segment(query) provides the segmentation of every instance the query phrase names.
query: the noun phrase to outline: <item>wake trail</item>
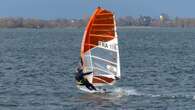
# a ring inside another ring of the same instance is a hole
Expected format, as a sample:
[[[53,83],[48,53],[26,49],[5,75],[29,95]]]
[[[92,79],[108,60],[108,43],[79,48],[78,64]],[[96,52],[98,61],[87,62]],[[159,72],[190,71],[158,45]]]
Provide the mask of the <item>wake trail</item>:
[[[112,93],[111,94],[115,95],[119,95],[120,97],[125,96],[132,96],[145,97],[160,98],[172,98],[170,99],[179,98],[183,98],[195,100],[195,95],[183,94],[179,94],[175,93],[171,94],[151,94],[140,92],[133,88],[129,87],[116,87],[112,89]]]

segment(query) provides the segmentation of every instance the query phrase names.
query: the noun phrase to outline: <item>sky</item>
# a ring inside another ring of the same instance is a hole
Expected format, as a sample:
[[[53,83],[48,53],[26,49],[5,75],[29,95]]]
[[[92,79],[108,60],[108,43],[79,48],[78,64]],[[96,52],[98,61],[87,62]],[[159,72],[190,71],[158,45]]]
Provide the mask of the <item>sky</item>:
[[[96,7],[99,6],[103,7],[110,10],[114,12],[117,17],[128,16],[138,16],[143,15],[155,17],[160,17],[158,16],[162,13],[166,13],[171,17],[179,16],[177,17],[195,17],[195,0],[0,0],[0,17],[15,17],[36,18],[47,19],[68,18],[77,18],[75,19],[81,18],[85,15],[90,16]]]

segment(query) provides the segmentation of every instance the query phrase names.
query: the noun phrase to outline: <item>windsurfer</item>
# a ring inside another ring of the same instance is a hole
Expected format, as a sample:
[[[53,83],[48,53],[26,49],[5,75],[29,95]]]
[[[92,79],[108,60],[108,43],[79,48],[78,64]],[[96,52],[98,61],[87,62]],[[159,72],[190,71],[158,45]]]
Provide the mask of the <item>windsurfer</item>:
[[[83,77],[86,75],[88,75],[92,73],[93,72],[83,73],[83,69],[80,67],[78,67],[77,70],[76,77],[75,75],[76,83],[79,85],[84,85],[90,90],[95,90],[97,89],[93,86],[94,85],[90,83],[87,79],[88,78]]]

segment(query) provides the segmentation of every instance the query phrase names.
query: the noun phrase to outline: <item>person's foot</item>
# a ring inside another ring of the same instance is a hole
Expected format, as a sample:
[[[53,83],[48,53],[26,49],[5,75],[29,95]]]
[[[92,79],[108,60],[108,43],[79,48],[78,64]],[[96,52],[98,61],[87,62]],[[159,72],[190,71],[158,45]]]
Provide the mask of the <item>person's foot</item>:
[[[119,77],[115,76],[115,79],[117,80],[121,79]]]

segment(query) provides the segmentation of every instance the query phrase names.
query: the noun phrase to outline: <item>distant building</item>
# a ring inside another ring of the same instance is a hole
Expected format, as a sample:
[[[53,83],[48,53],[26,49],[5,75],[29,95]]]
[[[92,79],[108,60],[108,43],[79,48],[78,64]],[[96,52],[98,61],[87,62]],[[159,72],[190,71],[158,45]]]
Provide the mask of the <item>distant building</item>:
[[[168,14],[162,13],[159,18],[160,18],[160,26],[167,26],[167,24],[170,20]]]

